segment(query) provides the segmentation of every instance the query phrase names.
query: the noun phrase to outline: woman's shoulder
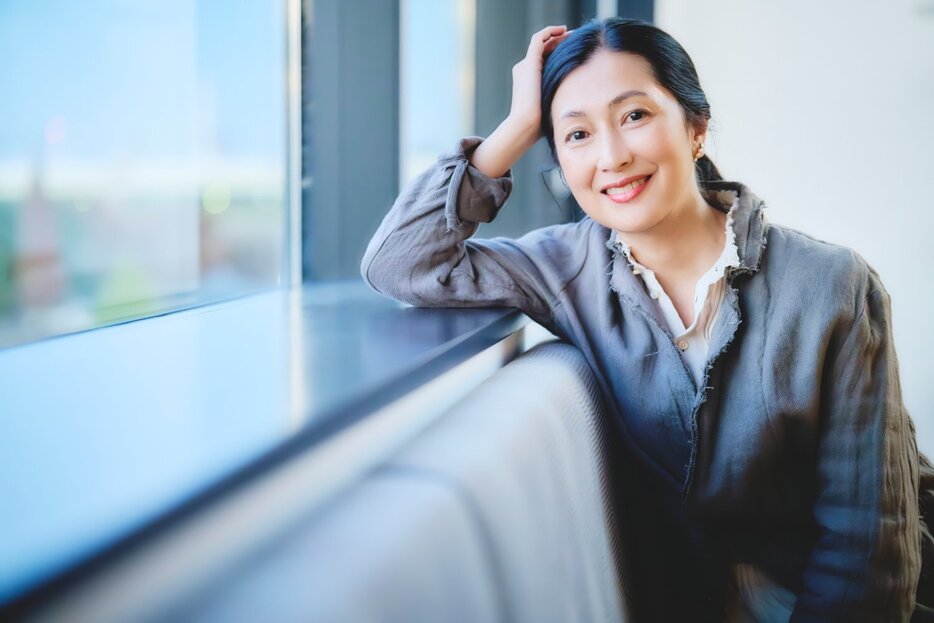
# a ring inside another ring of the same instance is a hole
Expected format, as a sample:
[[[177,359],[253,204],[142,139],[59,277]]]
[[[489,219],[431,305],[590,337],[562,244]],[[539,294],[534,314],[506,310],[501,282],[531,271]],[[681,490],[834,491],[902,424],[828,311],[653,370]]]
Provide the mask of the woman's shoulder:
[[[605,245],[605,241],[609,239],[609,229],[595,222],[589,216],[585,216],[579,220],[546,226],[531,231],[522,236],[519,240],[531,244],[543,245],[549,248],[557,250],[573,250],[585,248],[591,245]]]
[[[825,270],[846,272],[851,271],[865,272],[869,267],[865,259],[855,250],[844,245],[825,240],[796,228],[769,222],[767,247],[774,255],[781,254],[781,262],[796,265],[803,264]]]
[[[565,264],[570,257],[579,257],[583,261],[590,253],[592,248],[605,247],[606,242],[609,238],[609,230],[594,221],[586,216],[577,221],[551,225],[532,230],[516,240],[527,247],[534,247],[549,260]]]
[[[734,230],[737,230],[737,241],[741,252],[752,253],[764,260],[762,268],[772,276],[784,278],[789,272],[816,271],[827,277],[854,275],[866,276],[871,269],[863,257],[849,247],[831,242],[792,227],[772,222],[767,215],[766,203],[747,186],[739,181],[720,180],[708,183],[705,191],[709,199],[718,201],[727,207],[732,199],[735,204]]]
[[[805,299],[814,302],[827,294],[848,308],[852,305],[859,307],[861,301],[874,291],[883,289],[878,274],[861,254],[847,246],[826,240],[792,227],[769,223],[763,271],[771,283],[790,286]]]
[[[551,274],[561,281],[562,287],[586,271],[589,266],[599,266],[599,270],[604,274],[607,263],[607,242],[610,238],[608,229],[586,216],[577,221],[552,225],[532,230],[519,238],[512,240],[543,272]],[[507,238],[498,240],[506,242]]]

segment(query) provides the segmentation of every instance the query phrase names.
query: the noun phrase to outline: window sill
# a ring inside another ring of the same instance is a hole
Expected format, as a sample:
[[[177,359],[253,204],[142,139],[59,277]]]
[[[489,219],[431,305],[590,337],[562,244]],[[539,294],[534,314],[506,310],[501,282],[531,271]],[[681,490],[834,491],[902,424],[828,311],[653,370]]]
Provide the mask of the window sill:
[[[0,605],[35,599],[80,575],[104,559],[321,442],[401,398],[524,327],[528,319],[515,309],[424,309],[401,306],[370,291],[361,283],[342,283],[279,291],[0,351],[0,382],[5,430],[0,440],[0,495],[14,512],[6,515],[0,541]]]

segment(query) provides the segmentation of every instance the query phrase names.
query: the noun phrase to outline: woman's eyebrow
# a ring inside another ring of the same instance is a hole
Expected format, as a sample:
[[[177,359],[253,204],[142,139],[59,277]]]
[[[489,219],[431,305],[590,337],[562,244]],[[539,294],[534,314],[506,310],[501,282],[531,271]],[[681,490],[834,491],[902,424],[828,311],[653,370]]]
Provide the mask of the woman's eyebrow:
[[[627,99],[631,97],[642,96],[648,97],[648,93],[638,90],[630,90],[620,94],[610,101],[608,107],[613,107],[617,105]]]
[[[612,108],[629,98],[639,96],[648,96],[648,93],[638,90],[628,90],[618,95],[611,100],[608,105],[608,108]],[[586,116],[585,112],[572,110],[564,113],[559,117],[558,121],[571,117],[581,117]]]

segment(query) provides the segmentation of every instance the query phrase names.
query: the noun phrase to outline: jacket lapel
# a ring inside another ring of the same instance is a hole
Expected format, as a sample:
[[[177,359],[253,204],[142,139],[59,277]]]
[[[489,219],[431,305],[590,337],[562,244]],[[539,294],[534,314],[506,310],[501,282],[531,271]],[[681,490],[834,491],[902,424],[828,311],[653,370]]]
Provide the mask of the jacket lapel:
[[[740,275],[751,275],[758,271],[766,242],[767,228],[763,213],[764,203],[741,183],[729,181],[718,181],[706,183],[703,193],[709,202],[718,204],[728,211],[734,201],[738,202],[733,214],[733,229],[741,266],[727,271],[727,285],[722,306],[712,334],[708,352],[707,362],[708,368],[733,339],[741,320],[738,292],[733,285],[734,278]],[[613,241],[614,237],[610,231],[606,245],[612,252],[613,259],[610,280],[611,287],[620,296],[621,302],[664,335],[670,348],[675,349],[674,338],[668,329],[659,305],[649,297],[641,279],[633,273],[625,256]],[[698,392],[692,374],[677,352],[682,369],[678,373],[692,390],[684,393],[695,400],[677,398],[685,414],[693,413],[704,399],[704,392]]]
[[[613,261],[610,281],[612,289],[617,292],[630,309],[644,317],[655,325],[669,337],[669,342],[673,338],[667,328],[664,317],[658,304],[649,297],[641,278],[632,272],[632,268],[625,256],[614,243],[611,236],[606,245],[613,253]]]
[[[740,267],[728,269],[726,276],[727,285],[719,314],[712,332],[708,352],[707,363],[708,369],[734,338],[741,319],[738,290],[734,285],[734,280],[740,276],[750,276],[759,271],[766,242],[767,226],[763,213],[764,203],[742,184],[728,181],[720,181],[707,184],[705,194],[709,201],[717,201],[730,206],[733,200],[737,202],[733,215],[733,229],[740,262]],[[701,394],[698,398],[698,405],[704,400]]]
[[[757,197],[743,184],[731,181],[715,181],[706,183],[703,193],[709,201],[714,201],[729,208],[734,200],[738,202],[733,218],[733,228],[740,261],[740,268],[734,271],[734,275],[742,273],[752,274],[758,271],[766,243],[767,225],[764,216],[765,203]]]

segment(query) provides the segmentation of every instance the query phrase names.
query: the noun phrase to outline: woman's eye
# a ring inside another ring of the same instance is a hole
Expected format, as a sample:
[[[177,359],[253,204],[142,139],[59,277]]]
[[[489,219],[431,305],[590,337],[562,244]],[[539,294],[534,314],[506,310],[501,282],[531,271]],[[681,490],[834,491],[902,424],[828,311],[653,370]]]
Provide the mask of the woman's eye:
[[[570,142],[583,140],[587,135],[586,131],[580,130],[574,130],[567,134],[565,138],[565,142]]]
[[[625,119],[629,121],[636,122],[641,120],[646,117],[646,112],[641,110],[638,110],[627,113]]]

